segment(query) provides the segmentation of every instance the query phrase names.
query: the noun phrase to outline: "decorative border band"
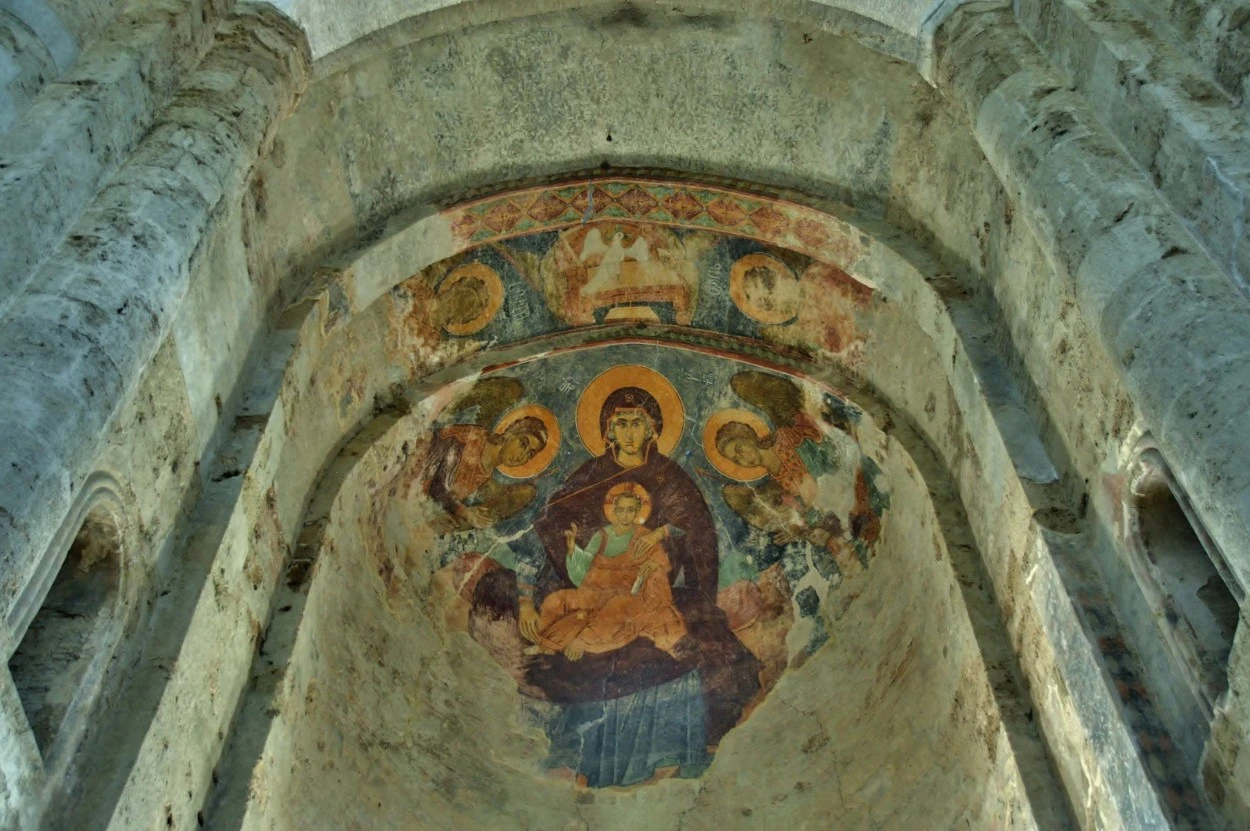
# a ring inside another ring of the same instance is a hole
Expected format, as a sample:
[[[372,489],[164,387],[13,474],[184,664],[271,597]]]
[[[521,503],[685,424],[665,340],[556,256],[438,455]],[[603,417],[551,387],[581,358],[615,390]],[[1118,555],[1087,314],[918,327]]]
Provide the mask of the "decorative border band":
[[[816,209],[783,200],[718,187],[640,178],[601,178],[526,189],[467,203],[441,212],[450,225],[455,245],[462,249],[535,232],[560,229],[599,220],[633,221],[736,235],[805,254],[848,271],[865,246],[858,232],[849,224]]]

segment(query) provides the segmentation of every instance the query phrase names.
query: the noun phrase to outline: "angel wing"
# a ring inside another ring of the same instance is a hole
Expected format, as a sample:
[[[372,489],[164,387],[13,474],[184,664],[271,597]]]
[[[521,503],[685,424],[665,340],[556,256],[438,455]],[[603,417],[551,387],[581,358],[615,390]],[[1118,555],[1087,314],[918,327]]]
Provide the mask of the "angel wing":
[[[473,419],[474,424],[488,429],[492,427],[501,415],[513,407],[521,398],[524,392],[524,386],[518,379],[506,377],[491,377],[479,380],[454,406],[450,413],[457,415],[477,407],[477,412]]]
[[[605,254],[609,250],[609,246],[604,241],[600,229],[596,227],[590,230],[584,239],[581,251],[579,255],[579,262],[585,262],[592,257]]]
[[[632,245],[623,250],[625,259],[632,259],[641,263],[647,263],[650,259],[649,246],[646,238],[642,237],[638,237]]]
[[[855,475],[855,504],[849,517],[852,535],[866,545],[872,545],[879,536],[881,528],[881,517],[890,504],[889,494],[883,491],[878,484],[880,469],[870,457],[864,457]]]
[[[489,509],[492,517],[496,521],[507,519],[519,513],[532,503],[537,493],[537,487],[530,483],[505,484],[487,488],[481,505]]]
[[[770,533],[782,532],[791,528],[797,519],[792,511],[784,502],[784,493],[778,484],[770,480],[755,487],[743,484],[727,484],[722,489],[722,495],[727,505],[749,525]]]
[[[490,527],[521,512],[533,502],[537,493],[537,487],[529,483],[520,483],[504,485],[488,481],[475,495],[474,504],[470,507],[486,509],[486,516],[484,524],[476,526],[466,517],[458,517],[441,511],[428,522],[436,535],[448,534],[468,531],[478,527]]]
[[[750,370],[737,373],[730,380],[731,389],[744,400],[754,405],[769,415],[777,426],[794,426],[804,406],[804,397],[802,389],[793,381],[787,378],[758,371]]]
[[[823,398],[821,410],[821,414],[826,423],[850,435],[855,439],[857,425],[860,419],[860,414],[853,406],[832,395],[826,393]]]

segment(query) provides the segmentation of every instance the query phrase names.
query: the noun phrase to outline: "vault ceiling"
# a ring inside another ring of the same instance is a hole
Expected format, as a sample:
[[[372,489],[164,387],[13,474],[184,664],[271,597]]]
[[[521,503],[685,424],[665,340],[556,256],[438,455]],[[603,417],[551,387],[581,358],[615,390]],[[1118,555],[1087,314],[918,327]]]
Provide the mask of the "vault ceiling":
[[[445,10],[467,17],[473,15],[479,23],[495,18],[521,16],[563,8],[602,5],[622,5],[591,0],[530,0],[526,2],[485,2],[470,0],[360,0],[351,4],[332,0],[275,0],[274,4],[300,23],[306,31],[315,59],[344,47],[353,42],[406,20]],[[773,6],[791,6],[811,16],[813,12],[848,12],[896,31],[907,38],[919,38],[929,17],[940,9],[958,4],[939,0],[790,0],[767,4]],[[685,8],[693,13],[701,5],[711,13],[719,10],[741,12],[741,4],[713,0],[699,4],[686,4]],[[645,10],[648,3],[633,4]]]
[[[961,584],[971,580],[947,542],[964,524],[948,503],[937,506],[913,458],[909,431],[871,389],[910,311],[881,295],[908,277],[882,265],[869,239],[834,217],[792,202],[717,186],[626,176],[609,176],[505,193],[447,209],[434,219],[455,252],[398,281],[384,279],[404,232],[361,253],[352,267],[322,275],[325,301],[308,321],[321,342],[316,385],[341,420],[367,406],[367,421],[353,426],[303,521],[316,564],[276,602],[302,620],[291,641],[270,640],[266,660],[287,666],[286,706],[277,714],[260,695],[244,706],[239,737],[268,732],[264,750],[238,740],[222,765],[228,783],[213,822],[384,827],[747,828],[772,822],[817,828],[833,810],[848,827],[988,824],[1024,798],[1017,749],[1031,756],[1041,740],[1009,741],[1001,728],[1003,700],[993,690]],[[290,414],[292,426],[307,412],[325,413],[312,389]],[[886,804],[873,795],[896,789],[910,796]],[[836,372],[859,379],[843,390]]]

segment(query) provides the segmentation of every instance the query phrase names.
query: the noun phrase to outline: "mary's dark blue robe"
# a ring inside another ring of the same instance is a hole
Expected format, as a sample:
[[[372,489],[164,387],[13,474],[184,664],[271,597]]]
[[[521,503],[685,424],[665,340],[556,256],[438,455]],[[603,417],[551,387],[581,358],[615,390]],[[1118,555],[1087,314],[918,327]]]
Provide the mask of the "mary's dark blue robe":
[[[696,775],[708,761],[707,746],[714,746],[740,719],[744,706],[759,692],[759,663],[731,631],[724,612],[716,606],[719,561],[716,528],[703,496],[685,469],[659,452],[652,441],[642,466],[620,466],[611,450],[579,467],[547,502],[534,526],[551,562],[533,600],[539,605],[548,592],[572,586],[563,563],[564,533],[574,522],[579,526],[582,546],[604,521],[603,506],[608,489],[627,480],[641,485],[651,496],[650,528],[669,524],[683,532],[664,543],[672,565],[670,577],[674,602],[690,633],[671,656],[641,638],[620,649],[570,662],[561,655],[535,656],[527,669],[527,681],[563,708],[549,727],[553,763],[578,770],[594,785],[630,784],[649,777],[656,767],[678,764],[687,775]]]

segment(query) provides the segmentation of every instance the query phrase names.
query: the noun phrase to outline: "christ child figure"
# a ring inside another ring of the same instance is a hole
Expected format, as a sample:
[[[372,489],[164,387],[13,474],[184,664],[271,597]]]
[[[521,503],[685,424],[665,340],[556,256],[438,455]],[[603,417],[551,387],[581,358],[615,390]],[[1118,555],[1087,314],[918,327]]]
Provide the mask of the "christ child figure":
[[[577,544],[578,526],[574,522],[565,533],[567,573],[575,588],[556,591],[544,598],[530,654],[562,652],[568,660],[577,660],[587,653],[601,653],[618,649],[642,636],[669,654],[686,633],[685,624],[674,606],[670,584],[671,565],[662,543],[671,536],[680,535],[681,530],[667,526],[652,530],[644,526],[650,500],[643,487],[628,481],[611,488],[603,506],[610,523],[596,530],[584,548]]]

